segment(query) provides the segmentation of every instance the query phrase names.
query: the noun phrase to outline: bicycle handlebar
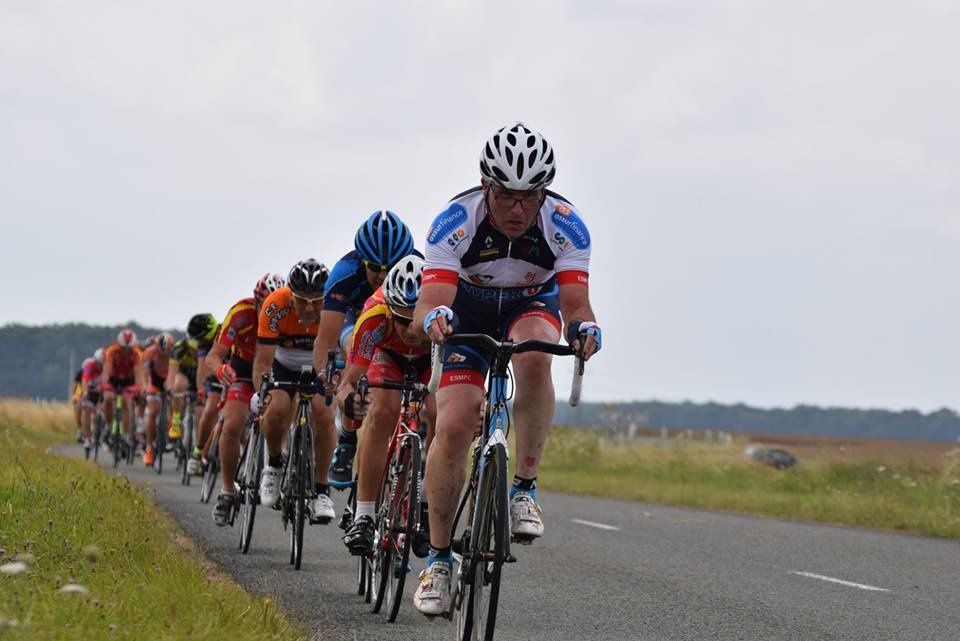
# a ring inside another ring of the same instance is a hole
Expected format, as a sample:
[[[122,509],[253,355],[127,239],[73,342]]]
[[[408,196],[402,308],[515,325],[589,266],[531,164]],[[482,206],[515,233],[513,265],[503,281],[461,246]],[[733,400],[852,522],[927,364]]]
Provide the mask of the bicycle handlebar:
[[[578,352],[568,345],[533,339],[524,340],[515,342],[509,340],[499,341],[486,334],[466,333],[464,334],[454,334],[446,337],[445,344],[453,345],[462,344],[470,344],[488,347],[508,358],[514,354],[530,352],[538,352],[561,356],[573,355],[577,356],[569,401],[570,406],[576,406],[579,402],[584,364],[582,349]],[[432,346],[432,367],[431,378],[427,388],[430,393],[434,393],[438,389],[443,365],[443,346],[435,342]]]

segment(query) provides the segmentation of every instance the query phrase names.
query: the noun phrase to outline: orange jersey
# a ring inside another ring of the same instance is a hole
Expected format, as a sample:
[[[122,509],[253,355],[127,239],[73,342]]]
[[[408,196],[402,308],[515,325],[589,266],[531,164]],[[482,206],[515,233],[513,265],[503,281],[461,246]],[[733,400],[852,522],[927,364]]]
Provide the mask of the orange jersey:
[[[300,320],[294,308],[292,291],[288,286],[278,289],[269,295],[262,304],[258,319],[257,342],[277,346],[275,357],[284,367],[295,369],[312,364],[312,353],[313,345],[319,329],[319,321],[306,327]]]
[[[110,377],[117,379],[130,379],[134,378],[136,365],[137,367],[141,360],[141,351],[139,347],[135,346],[131,348],[122,348],[118,343],[114,342],[106,349],[104,356],[104,362],[109,364],[110,368]]]
[[[355,326],[349,362],[369,366],[378,348],[402,356],[419,356],[430,352],[429,346],[410,346],[405,344],[394,328],[393,319],[382,293],[382,288],[379,288],[366,302]]]
[[[221,326],[215,342],[230,348],[231,355],[252,364],[255,355],[256,343],[257,316],[255,300],[251,297],[242,299],[230,308]]]
[[[157,345],[153,344],[144,351],[141,357],[141,362],[152,374],[161,379],[166,379],[169,369],[170,360],[169,356],[165,356],[161,355]]]

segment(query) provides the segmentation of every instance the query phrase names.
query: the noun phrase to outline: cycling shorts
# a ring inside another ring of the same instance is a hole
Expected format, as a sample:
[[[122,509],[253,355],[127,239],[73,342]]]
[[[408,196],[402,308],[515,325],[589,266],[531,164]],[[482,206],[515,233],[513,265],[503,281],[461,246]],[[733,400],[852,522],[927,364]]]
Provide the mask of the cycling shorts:
[[[185,376],[188,381],[188,390],[191,392],[197,392],[196,379],[196,374],[197,372],[196,367],[190,367],[178,366],[178,372]]]
[[[241,359],[235,355],[230,358],[230,363],[237,375],[237,380],[226,390],[226,401],[239,401],[249,405],[250,400],[253,396],[254,390],[252,383],[252,362]]]
[[[387,381],[402,382],[404,377],[404,371],[409,367],[414,369],[418,383],[427,384],[431,376],[431,365],[429,353],[417,356],[410,359],[379,348],[374,351],[373,358],[367,370],[367,376],[370,383],[377,384]]]
[[[275,359],[272,366],[273,378],[276,383],[287,384],[296,384],[300,379],[300,371],[287,368]],[[286,393],[292,399],[294,392],[288,388],[277,388],[277,390]],[[316,376],[312,369],[314,380]],[[319,392],[319,387],[315,390]]]
[[[223,386],[216,377],[215,375],[210,375],[205,379],[204,384],[204,388],[207,393],[222,394],[223,392]]]
[[[552,325],[559,333],[562,327],[559,308],[558,288],[554,277],[542,286],[527,288],[484,288],[460,281],[452,308],[458,318],[457,333],[483,333],[500,340],[510,336],[513,326],[521,319],[532,317],[542,318]],[[492,355],[486,350],[480,350],[465,346],[445,346],[443,370],[440,387],[457,384],[472,384],[483,388]]]
[[[135,378],[131,377],[125,378],[119,378],[111,377],[109,380],[109,384],[118,392],[126,394],[132,394],[136,392],[136,383]]]

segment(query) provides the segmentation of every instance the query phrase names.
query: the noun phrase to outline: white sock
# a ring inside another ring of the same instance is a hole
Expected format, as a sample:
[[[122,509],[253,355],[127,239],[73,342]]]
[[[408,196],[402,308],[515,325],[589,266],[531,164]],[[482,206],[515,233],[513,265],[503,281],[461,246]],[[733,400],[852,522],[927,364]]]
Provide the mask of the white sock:
[[[363,516],[367,516],[372,519],[375,515],[375,501],[357,501],[357,510],[354,518],[356,520]]]

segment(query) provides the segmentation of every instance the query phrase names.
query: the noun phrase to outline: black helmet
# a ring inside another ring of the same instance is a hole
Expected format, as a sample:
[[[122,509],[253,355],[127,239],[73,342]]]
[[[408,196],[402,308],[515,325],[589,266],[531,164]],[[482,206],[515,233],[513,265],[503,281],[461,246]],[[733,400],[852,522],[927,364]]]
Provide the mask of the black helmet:
[[[207,340],[212,339],[218,325],[218,322],[212,314],[206,313],[193,315],[189,321],[187,331],[189,338],[196,340]]]
[[[312,258],[298,262],[290,271],[287,280],[289,288],[295,293],[304,294],[323,294],[325,285],[329,275],[329,271],[326,266]]]

